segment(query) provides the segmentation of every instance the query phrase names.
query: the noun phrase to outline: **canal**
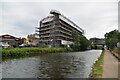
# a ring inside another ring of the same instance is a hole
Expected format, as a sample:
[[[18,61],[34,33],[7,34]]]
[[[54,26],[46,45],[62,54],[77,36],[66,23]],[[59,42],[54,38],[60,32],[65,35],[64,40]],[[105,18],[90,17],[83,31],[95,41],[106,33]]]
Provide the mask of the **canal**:
[[[7,59],[2,62],[2,77],[5,78],[88,78],[91,71],[91,66],[93,65],[100,55],[102,51],[100,50],[87,50],[89,51],[77,52],[72,52],[56,53],[42,54],[42,55],[30,57],[20,58],[19,59],[15,58],[11,59]]]

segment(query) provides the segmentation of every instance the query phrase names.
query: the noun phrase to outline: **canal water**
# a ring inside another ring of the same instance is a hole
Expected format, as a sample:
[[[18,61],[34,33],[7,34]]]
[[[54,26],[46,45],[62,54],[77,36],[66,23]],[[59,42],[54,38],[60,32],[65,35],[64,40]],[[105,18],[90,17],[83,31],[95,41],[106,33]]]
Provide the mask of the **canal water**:
[[[28,57],[16,59],[15,58],[11,59],[4,60],[2,63],[2,77],[5,78],[88,78],[91,71],[91,67],[96,60],[97,60],[101,53],[101,50],[88,50],[90,51],[76,52],[71,52],[59,53],[55,53],[43,54],[38,56]]]

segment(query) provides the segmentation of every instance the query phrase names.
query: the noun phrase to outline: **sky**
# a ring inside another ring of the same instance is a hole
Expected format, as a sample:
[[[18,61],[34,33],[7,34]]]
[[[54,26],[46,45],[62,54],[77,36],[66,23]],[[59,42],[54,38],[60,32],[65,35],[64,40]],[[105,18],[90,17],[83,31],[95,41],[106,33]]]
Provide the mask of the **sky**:
[[[2,10],[0,14],[0,23],[1,27],[0,25],[1,30],[0,31],[0,35],[7,34],[14,35],[12,36],[19,37],[27,37],[27,35],[35,33],[35,27],[38,27],[39,25],[40,20],[49,15],[50,10],[53,9],[60,11],[60,13],[67,17],[68,18],[80,27],[85,30],[85,34],[84,34],[88,39],[94,37],[103,38],[105,33],[108,32],[109,32],[115,29],[118,29],[118,4],[117,0],[106,0],[99,2],[100,1],[95,1],[89,2],[85,0],[86,1],[78,1],[72,0],[72,2],[66,1],[54,1],[54,0],[50,2],[51,1],[40,1],[42,2],[36,1],[26,0],[18,1],[12,0],[11,2],[7,0],[2,0],[2,2],[0,4],[0,10]]]

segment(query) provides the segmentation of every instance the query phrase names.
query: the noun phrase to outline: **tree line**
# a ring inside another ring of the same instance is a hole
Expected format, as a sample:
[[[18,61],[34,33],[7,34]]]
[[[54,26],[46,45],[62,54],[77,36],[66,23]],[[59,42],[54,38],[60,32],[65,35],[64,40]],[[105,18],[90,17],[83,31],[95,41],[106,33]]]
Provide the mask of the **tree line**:
[[[72,48],[79,51],[80,50],[85,50],[89,48],[92,49],[90,48],[94,48],[94,46],[96,45],[92,44],[92,42],[85,37],[85,36],[80,34],[76,31],[72,31],[72,34],[74,45],[71,46]],[[115,49],[113,48],[117,47],[117,43],[120,43],[120,32],[118,30],[114,30],[112,31],[111,31],[107,33],[103,36],[105,36],[105,41],[104,46],[105,44],[107,48],[110,49]]]

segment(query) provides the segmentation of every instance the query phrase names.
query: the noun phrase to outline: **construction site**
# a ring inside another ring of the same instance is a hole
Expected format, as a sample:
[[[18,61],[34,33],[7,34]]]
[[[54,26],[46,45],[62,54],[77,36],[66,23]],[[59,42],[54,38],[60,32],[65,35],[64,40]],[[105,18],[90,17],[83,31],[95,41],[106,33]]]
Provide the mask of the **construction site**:
[[[39,27],[36,28],[36,32],[38,32],[39,38],[39,46],[42,47],[71,47],[69,46],[74,44],[73,40],[72,33],[73,30],[79,33],[79,35],[83,35],[84,34],[84,30],[80,27],[77,25],[72,21],[60,13],[59,11],[55,10],[51,10],[50,12],[50,16],[48,16],[42,19],[39,23]]]

